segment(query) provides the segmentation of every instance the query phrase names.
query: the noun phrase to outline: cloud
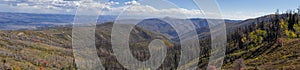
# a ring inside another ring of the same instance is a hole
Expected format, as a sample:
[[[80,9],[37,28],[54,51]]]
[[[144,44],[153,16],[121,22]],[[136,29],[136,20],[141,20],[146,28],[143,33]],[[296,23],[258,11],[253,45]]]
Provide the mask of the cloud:
[[[0,1],[2,11],[22,12],[29,13],[46,13],[63,14],[72,13],[73,15],[76,11],[77,7],[81,6],[81,8],[92,8],[99,9],[110,8],[111,4],[112,5],[120,4],[117,2],[113,2],[101,3],[93,1],[87,1],[69,0],[3,0],[5,1]],[[4,6],[6,7],[3,7]]]
[[[181,17],[184,15],[188,16],[189,17],[196,17],[201,15],[201,11],[199,10],[190,10],[182,8],[172,8],[162,9],[158,9],[152,6],[147,5],[143,5],[134,0],[128,2],[124,2],[124,4],[123,6],[115,7],[112,5],[118,5],[121,3],[110,1],[112,2],[102,3],[97,2],[90,0],[92,1],[87,1],[67,0],[26,0],[20,1],[22,0],[15,1],[11,0],[7,0],[3,2],[2,3],[10,6],[6,8],[14,9],[16,11],[30,13],[60,13],[58,14],[73,13],[73,15],[79,6],[80,6],[81,9],[86,11],[87,10],[91,11],[94,10],[99,10],[99,13],[103,13],[105,15],[118,15],[121,13],[126,9],[126,11],[125,11],[128,16],[145,16],[162,17],[166,16],[173,17]]]
[[[124,2],[124,5],[115,7],[114,5],[118,5],[121,3],[117,2],[113,2],[113,1],[105,3],[96,2],[92,0],[90,1],[67,0],[16,0],[18,1],[12,0],[7,0],[3,1],[0,1],[0,4],[8,6],[6,7],[0,7],[5,9],[9,11],[19,12],[32,13],[45,13],[64,14],[75,14],[77,7],[79,7],[83,9],[81,10],[87,11],[98,10],[98,12],[103,14],[106,15],[120,15],[118,14],[123,13],[127,16],[136,17],[140,16],[159,17],[164,17],[169,16],[167,17],[186,18],[191,18],[202,17],[203,15],[201,12],[201,10],[195,9],[194,10],[181,8],[169,8],[159,9],[152,6],[147,5],[143,5],[135,0],[130,1],[128,2]],[[215,14],[213,13],[205,13],[208,14]]]
[[[152,6],[140,4],[134,0],[133,1],[125,2],[125,6],[118,7],[112,8],[109,9],[105,11],[105,14],[113,15],[117,15],[122,13],[124,15],[122,16],[133,17],[163,17],[167,17],[184,18],[198,18],[202,16],[203,15],[200,10],[190,10],[182,8],[169,8],[159,9]]]
[[[4,0],[6,1],[1,1],[0,4],[1,4],[6,7],[1,7],[1,9],[6,10],[13,10],[11,9],[15,10],[12,12],[17,12],[34,13],[59,13],[68,12],[68,10],[72,9],[76,9],[76,2],[69,1],[57,0]]]
[[[139,3],[135,0],[133,0],[131,1],[123,3],[126,5],[140,5],[140,3]]]
[[[118,2],[111,1],[106,4],[108,5],[117,5],[121,3]]]

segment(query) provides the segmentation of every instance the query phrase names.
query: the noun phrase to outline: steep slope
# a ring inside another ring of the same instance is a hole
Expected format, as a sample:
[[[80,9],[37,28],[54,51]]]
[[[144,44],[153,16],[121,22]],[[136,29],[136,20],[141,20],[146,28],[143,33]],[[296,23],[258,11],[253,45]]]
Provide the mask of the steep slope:
[[[227,39],[226,54],[222,68],[222,69],[226,69],[231,70],[237,67],[235,65],[243,65],[247,66],[243,69],[255,70],[260,69],[258,70],[263,70],[286,69],[291,70],[299,69],[300,64],[299,63],[299,59],[300,57],[298,53],[300,45],[298,44],[300,37],[299,21],[299,17],[298,13],[286,13],[282,14],[273,14],[260,17],[254,19],[250,19],[240,22],[241,23],[226,24],[227,30]],[[188,67],[194,64],[198,64],[200,69],[206,69],[210,54],[211,41],[209,32],[210,31],[198,34],[198,36],[200,39],[200,45],[203,49],[200,57],[194,59],[200,61],[193,61],[182,67]],[[243,59],[242,63],[236,63],[239,59]],[[210,67],[214,67],[214,65],[209,65]],[[194,36],[189,36],[192,37]]]
[[[162,35],[156,33],[152,33],[151,31],[146,30],[139,27],[135,27],[132,31],[130,36],[129,39],[129,45],[132,55],[140,61],[145,61],[149,59],[151,57],[150,54],[148,46],[152,40],[157,39],[159,39],[163,41],[167,47],[168,49],[166,58],[160,69],[174,69],[176,66],[176,59],[173,59],[179,50],[174,49],[176,48],[167,38]],[[98,25],[96,32],[96,46],[98,47],[99,53],[98,51],[99,56],[103,63],[106,69],[110,70],[117,69],[125,69],[124,67],[119,64],[116,58],[113,54],[113,52],[111,46],[111,36],[110,36],[113,23],[108,23],[104,24]],[[125,26],[128,24],[122,24]]]
[[[62,37],[56,36],[53,33],[61,33],[63,32],[59,30],[57,31],[52,31],[50,30],[52,33],[45,32],[43,31],[33,31],[26,30],[22,31],[1,31],[0,42],[1,55],[0,60],[2,61],[0,64],[3,65],[7,65],[7,67],[10,67],[14,69],[22,69],[20,70],[26,69],[30,69],[34,70],[41,69],[62,69],[62,68],[66,69],[70,69],[74,68],[72,51],[69,46],[66,45],[70,44],[70,38],[64,40]],[[69,48],[64,48],[64,47],[68,47]],[[66,35],[68,34],[63,34]]]
[[[299,65],[299,60],[300,56],[298,51],[300,46],[296,43],[299,42],[299,29],[297,29],[299,24],[299,17],[298,13],[288,13],[284,14],[276,14],[268,15],[254,19],[249,19],[230,27],[227,27],[227,40],[226,55],[223,66],[223,69],[233,69],[235,66],[235,64],[240,64],[234,62],[239,59],[244,59],[244,62],[246,66],[245,70],[246,69],[251,69],[249,70],[256,69],[272,69],[270,70],[277,69],[298,69],[300,64]],[[202,56],[204,57],[200,57],[200,68],[205,68],[208,57]],[[199,43],[204,43],[204,47],[209,48],[206,50],[209,50],[210,40],[211,39],[204,39]],[[209,55],[209,52],[206,52],[205,55]],[[288,26],[291,25],[293,26]]]
[[[51,28],[40,30],[24,30],[10,31],[12,30],[4,31],[0,31],[0,60],[3,62],[0,62],[1,65],[10,67],[16,69],[22,69],[20,70],[27,69],[65,69],[69,70],[71,69],[75,69],[74,62],[73,54],[71,45],[72,41],[72,28],[64,27],[66,28]],[[137,27],[131,32],[130,45],[133,50],[138,52],[133,53],[136,57],[142,60],[149,58],[149,52],[147,47],[149,42],[150,42],[154,39],[160,39],[164,41],[170,47],[174,46],[166,38],[162,36]],[[106,24],[97,25],[96,34],[95,33],[96,40],[96,44],[99,51],[99,56],[108,69],[115,68],[122,68],[121,66],[111,67],[118,62],[115,62],[111,48],[110,37],[110,33],[113,23],[104,23]],[[139,54],[143,52],[145,54]]]

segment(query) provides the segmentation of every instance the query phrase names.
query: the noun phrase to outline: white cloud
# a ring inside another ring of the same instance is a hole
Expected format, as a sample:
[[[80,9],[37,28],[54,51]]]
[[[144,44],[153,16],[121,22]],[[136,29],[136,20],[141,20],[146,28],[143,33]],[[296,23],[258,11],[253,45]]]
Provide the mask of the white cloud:
[[[78,6],[82,6],[80,7],[84,9],[82,10],[93,11],[90,9],[98,10],[98,12],[103,14],[106,15],[118,15],[124,11],[125,9],[127,10],[123,13],[128,16],[135,17],[141,16],[156,17],[167,17],[165,16],[180,18],[187,18],[185,17],[194,18],[203,17],[203,15],[205,15],[200,12],[202,11],[197,9],[193,10],[181,8],[169,8],[159,9],[152,6],[146,5],[144,5],[134,0],[128,2],[122,3],[125,5],[123,6],[119,6],[117,7],[113,5],[118,5],[121,3],[110,1],[112,2],[103,3],[95,2],[91,0],[92,1],[75,1],[55,0],[3,0],[1,1],[0,2],[0,11],[5,12],[14,12],[35,13],[44,13],[65,14],[75,14],[76,11]],[[274,12],[262,12],[258,11],[254,13],[250,13],[243,11],[234,11],[232,12],[223,12],[223,17],[226,19],[233,19],[242,20],[250,18],[254,18],[273,13]],[[204,13],[210,15],[215,15],[215,13]],[[101,9],[104,12],[100,12]]]
[[[20,3],[15,5],[19,6],[28,6],[28,4],[26,3]]]
[[[139,3],[135,0],[130,1],[123,3],[126,5],[140,5],[140,3]]]
[[[140,5],[140,3],[139,3],[135,0],[133,0],[131,1],[123,3],[126,5]]]
[[[120,3],[118,2],[111,1],[106,4],[108,5],[116,5]]]
[[[91,0],[92,1],[76,1],[58,0],[21,0],[16,1],[10,0],[6,0],[4,1],[0,1],[0,4],[7,7],[1,7],[2,9],[2,11],[22,12],[29,13],[46,13],[63,14],[70,13],[74,14],[78,6],[81,6],[81,8],[93,8],[97,9],[110,8],[111,4],[112,5],[120,4],[117,2],[113,2],[103,3],[95,2]]]
[[[133,0],[133,1],[123,3],[125,4],[125,6],[113,8],[110,8],[107,12],[106,10],[105,14],[113,15],[117,15],[121,13],[124,15],[128,16],[129,17],[135,17],[133,16],[141,17],[139,16],[148,17],[168,17],[166,16],[171,17],[182,18],[201,17],[203,15],[200,10],[190,10],[182,8],[172,8],[158,9],[152,6],[147,5],[143,5]]]
[[[170,16],[168,17],[184,18],[188,18],[186,17],[192,18],[199,17],[203,17],[203,15],[200,10],[195,9],[195,10],[186,9],[182,8],[169,8],[159,9],[152,6],[140,4],[135,0],[123,3],[126,5],[117,7],[116,7],[112,5],[117,5],[121,3],[117,2],[113,2],[113,1],[105,3],[101,3],[92,1],[74,1],[54,0],[24,0],[21,2],[10,0],[6,0],[2,3],[0,3],[1,4],[5,3],[9,7],[0,7],[1,8],[7,9],[11,11],[17,12],[34,13],[53,13],[58,14],[56,13],[62,14],[66,14],[64,13],[71,14],[75,14],[76,10],[79,5],[82,10],[89,11],[98,10],[98,12],[103,14],[106,15],[118,15],[123,12],[126,8],[125,14],[126,12],[127,16],[132,16],[132,17],[136,16],[163,17]],[[231,15],[230,14],[228,18],[233,18],[235,17]],[[210,15],[214,15],[214,13],[205,13]],[[104,12],[100,12],[101,9]]]
[[[20,0],[14,1],[10,0],[6,0],[1,3],[2,4],[7,7],[5,8],[1,8],[4,9],[12,9],[16,10],[13,12],[19,12],[17,11],[28,13],[51,13],[51,12],[56,13],[61,13],[59,12],[63,13],[64,10],[75,9],[76,7],[76,2],[69,1],[57,0]],[[48,11],[49,11],[49,12],[45,12]]]
[[[123,3],[126,5],[118,7],[113,7],[113,5],[117,5],[121,3],[117,2],[113,2],[113,1],[105,3],[101,3],[92,1],[74,1],[54,0],[27,0],[26,2],[18,3],[14,9],[19,9],[19,11],[25,12],[27,11],[31,13],[31,12],[46,13],[62,13],[75,12],[77,7],[80,6],[80,9],[84,11],[87,11],[87,14],[92,11],[98,10],[99,13],[106,15],[118,15],[121,13],[126,9],[126,11],[125,11],[127,16],[133,16],[131,17],[138,16],[144,16],[161,17],[165,17],[165,16],[181,18],[192,17],[200,17],[201,15],[201,11],[199,10],[190,10],[182,8],[174,8],[158,9],[152,6],[147,5],[143,5],[134,0],[127,2]],[[27,9],[29,10],[24,10]]]

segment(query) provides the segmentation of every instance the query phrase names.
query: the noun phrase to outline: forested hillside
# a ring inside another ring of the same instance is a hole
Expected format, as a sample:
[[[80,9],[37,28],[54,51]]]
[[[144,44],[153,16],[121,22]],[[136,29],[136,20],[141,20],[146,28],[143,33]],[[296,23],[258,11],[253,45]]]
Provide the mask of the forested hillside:
[[[294,13],[296,12],[289,11],[289,12],[281,14],[280,15],[278,11],[276,14],[269,15],[254,19],[252,19],[248,20],[252,23],[244,24],[239,24],[244,26],[239,26],[238,28],[228,35],[228,43],[226,55],[224,68],[228,68],[233,67],[234,61],[241,58],[245,60],[244,62],[246,65],[246,69],[299,69],[300,61],[299,63],[300,57],[299,52],[300,43],[299,45],[300,39],[300,27],[299,29],[300,22],[299,13]]]
[[[226,54],[222,68],[232,70],[237,66],[241,66],[247,69],[299,69],[300,65],[300,43],[300,18],[299,13],[291,11],[280,14],[279,13],[268,15],[253,19],[249,19],[241,22],[234,22],[226,23],[227,29],[227,39]],[[12,69],[21,70],[27,69],[32,70],[47,69],[62,69],[68,70],[76,69],[72,49],[72,27],[57,27],[55,28],[47,28],[39,30],[10,30],[0,31],[0,63],[1,67],[7,67]],[[134,57],[141,61],[145,61],[151,57],[148,46],[151,41],[155,39],[162,39],[168,48],[167,56],[163,63],[158,69],[171,70],[177,68],[180,57],[180,46],[177,41],[169,39],[175,37],[165,37],[165,34],[172,34],[177,35],[172,32],[168,33],[168,30],[158,31],[148,30],[138,26],[131,32],[130,41],[130,48]],[[98,24],[96,29],[95,40],[99,56],[103,64],[106,69],[126,69],[119,64],[113,53],[111,46],[111,32],[113,24],[112,22],[102,24]],[[200,69],[207,69],[205,68],[214,65],[207,65],[210,49],[211,42],[209,30],[207,26],[197,28],[199,34],[201,51],[201,57],[195,59],[199,61],[186,64],[184,67],[189,67],[189,65],[197,64]],[[154,22],[148,19],[147,26]],[[171,28],[167,24],[163,24],[169,28]],[[162,29],[165,27],[156,26]],[[241,62],[235,62],[241,59]],[[158,19],[154,21],[160,22]]]
[[[53,70],[51,69],[58,70],[72,70],[76,69],[74,61],[74,57],[72,47],[72,28],[68,27],[51,28],[39,30],[12,30],[0,31],[0,57],[1,63],[0,61],[1,68],[6,68],[16,70]],[[96,37],[96,44],[98,51],[100,59],[105,61],[101,62],[106,66],[107,69],[125,69],[117,63],[114,57],[111,49],[110,36],[111,31],[113,23],[106,23],[104,24],[97,25],[95,37]],[[155,34],[149,31],[136,27],[131,33],[130,42],[130,47],[137,52],[133,52],[134,55],[144,55],[136,57],[142,60],[148,59],[143,57],[149,57],[149,52],[147,48],[148,44],[154,39],[159,39],[163,40],[165,44],[169,47],[175,46],[164,37],[158,34]],[[140,54],[142,52],[145,54]]]

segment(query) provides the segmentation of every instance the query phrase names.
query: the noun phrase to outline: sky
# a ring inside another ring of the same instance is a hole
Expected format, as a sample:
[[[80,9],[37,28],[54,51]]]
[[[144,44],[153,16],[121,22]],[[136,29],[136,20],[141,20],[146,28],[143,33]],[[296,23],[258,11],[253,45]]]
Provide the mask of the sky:
[[[132,17],[139,16],[163,17],[167,16],[172,17],[181,18],[185,16],[184,18],[206,18],[202,15],[204,15],[194,2],[193,0],[106,0],[108,1],[102,0],[101,2],[94,0],[86,0],[82,1],[78,0],[0,0],[0,12],[8,12],[31,13],[55,14],[76,14],[78,7],[83,8],[92,9],[97,10],[98,14],[107,15],[121,15],[119,14],[131,15]],[[289,10],[297,9],[300,4],[300,0],[217,0],[217,2],[223,17],[223,19],[244,20],[246,19],[259,17],[264,15],[273,14],[278,8],[282,12]],[[214,14],[213,12],[209,14]]]

